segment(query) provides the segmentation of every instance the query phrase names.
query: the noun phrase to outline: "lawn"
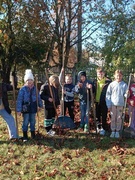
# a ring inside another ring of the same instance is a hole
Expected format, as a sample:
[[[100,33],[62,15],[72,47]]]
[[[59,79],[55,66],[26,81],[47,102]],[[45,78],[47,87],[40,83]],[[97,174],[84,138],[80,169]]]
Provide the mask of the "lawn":
[[[6,125],[2,119],[0,119],[0,175],[0,179],[3,180],[50,180],[54,179],[59,180],[92,180],[96,179],[101,180],[117,180],[115,179],[124,180],[135,180],[135,139],[112,139],[107,136],[102,137],[98,135],[92,134],[88,134],[74,130],[70,131],[66,131],[60,135],[56,135],[53,137],[49,137],[46,133],[43,126],[44,115],[41,111],[39,118],[40,119],[39,126],[39,133],[37,133],[37,139],[35,140],[29,139],[29,141],[24,143],[21,140],[17,142],[10,142],[8,139],[8,131]],[[19,131],[19,135],[22,136],[21,126],[22,122],[22,117],[18,121]]]

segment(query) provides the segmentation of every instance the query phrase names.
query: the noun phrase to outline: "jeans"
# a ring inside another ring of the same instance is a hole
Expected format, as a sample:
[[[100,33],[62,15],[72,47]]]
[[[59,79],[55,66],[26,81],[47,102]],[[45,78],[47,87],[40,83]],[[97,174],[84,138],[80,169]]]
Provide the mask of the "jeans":
[[[24,131],[28,131],[28,126],[30,122],[30,131],[35,131],[35,127],[36,121],[35,117],[36,113],[25,113],[27,114],[23,114],[23,121],[22,130]]]
[[[12,115],[8,113],[7,112],[5,109],[1,109],[0,112],[0,114],[5,121],[6,121],[9,133],[10,140],[12,138],[18,138],[17,129],[15,123],[15,121]]]
[[[81,118],[81,120],[80,124],[83,125],[88,124],[88,119],[86,115],[87,108],[87,104],[83,102],[80,102]]]

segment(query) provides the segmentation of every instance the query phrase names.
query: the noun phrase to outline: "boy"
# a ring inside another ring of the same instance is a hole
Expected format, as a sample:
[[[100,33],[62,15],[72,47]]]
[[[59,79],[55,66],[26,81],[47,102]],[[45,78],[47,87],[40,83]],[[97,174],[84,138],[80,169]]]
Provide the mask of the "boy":
[[[66,113],[66,109],[68,109],[69,115],[70,117],[73,121],[74,123],[74,99],[75,87],[72,83],[72,79],[71,75],[67,74],[65,77],[64,92],[64,117]],[[59,80],[61,84],[64,74],[64,69],[63,67],[59,76]]]
[[[124,96],[126,96],[127,90],[127,84],[122,80],[123,76],[123,74],[121,70],[116,70],[114,74],[114,76],[115,80],[109,84],[106,94],[106,103],[108,108],[108,112],[109,110],[111,114],[111,130],[112,132],[110,136],[112,138],[119,138],[120,136],[119,131],[121,130],[122,124],[122,115],[124,104]]]
[[[108,85],[110,84],[111,80],[106,77],[105,78],[105,73],[103,69],[104,68],[98,67],[96,71],[97,73],[97,79],[95,80],[94,81],[95,94],[96,110],[97,125],[97,127],[98,125],[97,130],[100,134],[101,135],[105,135],[105,132],[108,131],[107,120],[107,114],[108,110],[106,104],[105,98]]]
[[[82,71],[81,70],[78,74],[78,77],[79,81],[75,87],[75,92],[78,94],[80,102],[81,118],[80,126],[79,129],[82,128],[80,129],[84,128],[84,132],[88,132],[89,131],[88,126],[89,121],[86,115],[86,113],[89,113],[89,110],[87,108],[87,103],[91,103],[90,102],[90,100],[89,98],[89,102],[87,102],[87,87],[88,89],[92,88],[92,82],[88,80],[87,80],[86,76],[86,72]],[[90,92],[89,93],[90,95]]]

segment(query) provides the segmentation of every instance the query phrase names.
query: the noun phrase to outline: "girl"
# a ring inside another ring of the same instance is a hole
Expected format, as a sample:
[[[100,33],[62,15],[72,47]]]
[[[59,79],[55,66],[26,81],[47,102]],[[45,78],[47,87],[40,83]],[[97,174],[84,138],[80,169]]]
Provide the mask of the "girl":
[[[135,72],[134,75],[133,80],[134,82],[130,85],[128,93],[128,97],[127,101],[129,106],[129,116],[132,116],[130,117],[131,121],[131,124],[130,122],[129,126],[131,129],[132,130],[135,132]]]
[[[9,104],[8,97],[8,91],[11,91],[13,89],[12,85],[8,84],[4,82],[3,81],[3,76],[4,72],[0,70],[0,116],[3,118],[7,125],[9,133],[9,137],[11,140],[15,140],[15,139],[17,140],[19,138],[17,132],[17,130],[14,117],[12,116],[11,111]]]
[[[22,126],[23,134],[23,140],[24,142],[28,140],[28,134],[27,136],[28,127],[29,123],[30,125],[31,137],[34,138],[35,138],[35,127],[36,121],[35,117],[37,110],[37,106],[39,107],[39,111],[41,107],[42,109],[42,101],[38,92],[38,100],[36,98],[36,91],[37,91],[35,86],[34,85],[34,78],[31,70],[29,69],[28,68],[25,72],[24,80],[25,84],[24,85],[19,91],[17,99],[17,114],[20,116],[22,112],[23,118],[23,122]],[[37,102],[37,100],[38,101],[38,105]]]
[[[59,83],[59,79],[57,75],[54,75],[50,76],[49,80],[49,84],[46,84],[46,83],[41,86],[40,93],[41,99],[44,100],[45,108],[45,116],[44,125],[48,135],[53,136],[55,133],[56,132],[52,130],[52,125],[53,125],[56,113],[56,109],[54,108],[56,107],[57,108],[58,105],[60,105],[60,103],[58,91]],[[54,106],[53,102],[54,103],[55,103],[55,107]],[[51,87],[51,91],[50,93],[50,89]],[[51,94],[52,91],[52,96]]]

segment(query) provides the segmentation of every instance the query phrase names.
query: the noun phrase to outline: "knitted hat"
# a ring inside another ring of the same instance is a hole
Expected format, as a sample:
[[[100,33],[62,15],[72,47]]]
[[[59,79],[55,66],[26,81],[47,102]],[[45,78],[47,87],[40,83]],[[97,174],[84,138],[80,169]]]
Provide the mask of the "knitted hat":
[[[32,73],[31,69],[26,69],[25,71],[24,82],[25,82],[29,79],[33,80],[34,82],[34,77]]]
[[[78,73],[78,77],[85,76],[86,78],[86,72],[85,71],[81,71]]]

